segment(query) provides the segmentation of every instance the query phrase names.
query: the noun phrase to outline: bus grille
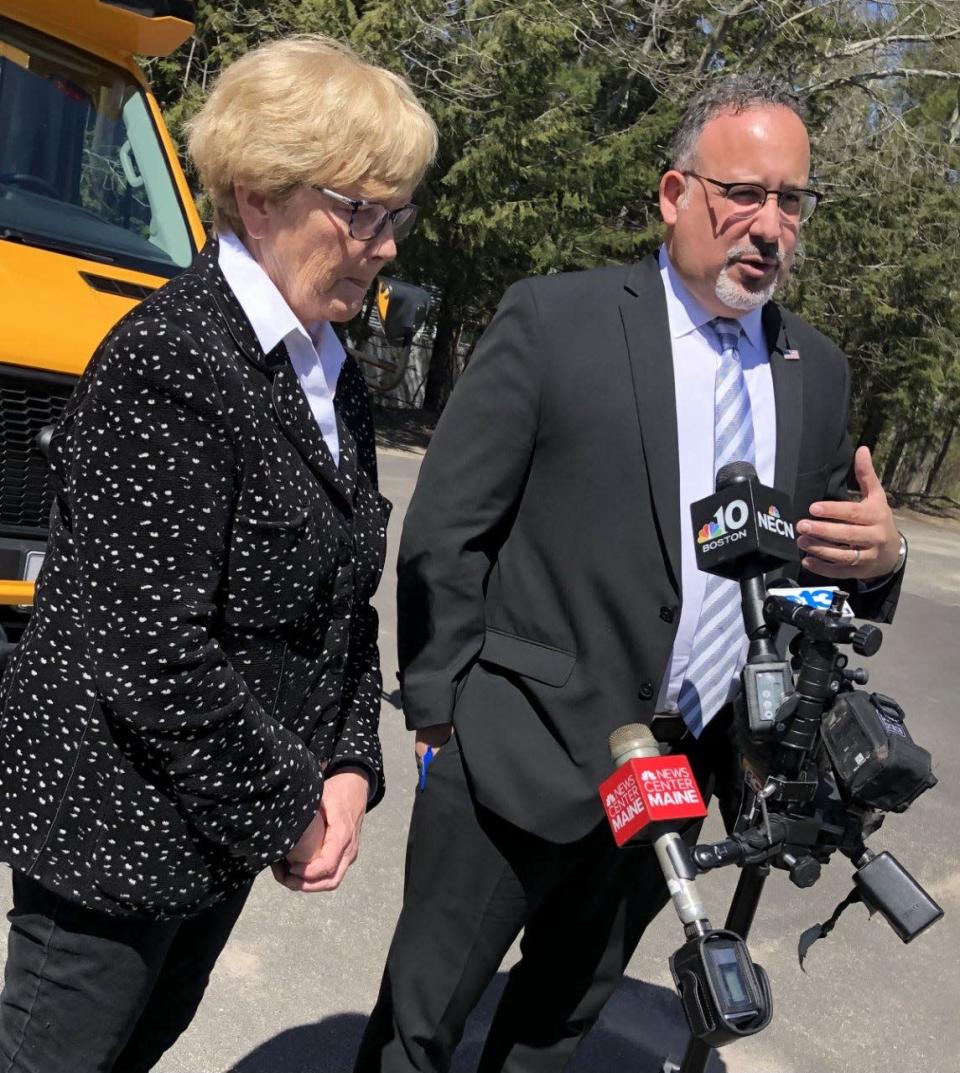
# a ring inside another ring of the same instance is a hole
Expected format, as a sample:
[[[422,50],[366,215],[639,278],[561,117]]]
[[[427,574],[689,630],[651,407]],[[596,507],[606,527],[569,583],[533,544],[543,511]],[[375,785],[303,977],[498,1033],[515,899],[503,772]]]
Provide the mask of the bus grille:
[[[6,367],[0,370],[0,527],[9,535],[13,529],[27,536],[44,535],[47,531],[53,494],[47,458],[39,451],[35,441],[40,430],[56,422],[73,390],[74,380],[52,374],[44,375]]]

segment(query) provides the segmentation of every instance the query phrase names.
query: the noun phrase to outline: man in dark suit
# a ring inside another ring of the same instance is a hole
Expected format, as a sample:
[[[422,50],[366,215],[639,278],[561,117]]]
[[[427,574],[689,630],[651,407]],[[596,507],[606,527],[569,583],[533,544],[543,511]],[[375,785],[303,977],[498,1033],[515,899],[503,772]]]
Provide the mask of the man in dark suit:
[[[712,492],[717,466],[734,457],[754,461],[761,480],[794,496],[806,571],[856,580],[858,613],[890,620],[906,552],[865,448],[855,458],[862,501],[844,502],[852,454],[845,427],[849,390],[847,360],[827,338],[770,300],[789,270],[801,227],[820,199],[809,187],[809,143],[796,103],[781,87],[756,77],[724,79],[694,101],[678,132],[659,193],[667,240],[659,255],[637,265],[527,281],[510,288],[437,427],[406,521],[399,562],[400,659],[405,713],[427,773],[412,819],[403,906],[378,999],[357,1060],[357,1073],[446,1070],[467,1016],[520,931],[522,958],[511,971],[480,1061],[479,1072],[542,1073],[561,1069],[613,990],[645,927],[668,898],[650,847],[615,848],[603,818],[596,786],[610,771],[607,735],[622,723],[641,722],[689,756],[704,788],[726,785],[735,766],[726,731],[744,647],[736,585],[717,589],[694,568],[689,503]],[[711,616],[730,607],[735,621],[718,622]]]

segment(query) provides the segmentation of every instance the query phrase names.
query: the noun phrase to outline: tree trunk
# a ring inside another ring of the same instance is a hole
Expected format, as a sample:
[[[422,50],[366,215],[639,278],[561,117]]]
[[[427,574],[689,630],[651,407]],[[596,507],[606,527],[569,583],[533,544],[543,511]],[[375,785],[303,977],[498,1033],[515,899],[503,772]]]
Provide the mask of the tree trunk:
[[[898,435],[886,460],[881,480],[884,489],[891,490],[892,482],[895,476],[907,444],[907,438],[905,434]]]
[[[443,300],[437,324],[425,388],[424,401],[424,409],[438,414],[445,405],[453,388],[455,369],[456,346],[460,335],[461,321],[459,310],[452,298],[445,294]]]
[[[916,493],[921,490],[926,461],[932,450],[931,436],[927,435],[904,452],[898,475],[898,479],[900,490],[909,493]]]
[[[941,467],[949,451],[956,428],[959,415],[955,413],[949,422],[948,426],[926,481],[923,493],[931,496]]]

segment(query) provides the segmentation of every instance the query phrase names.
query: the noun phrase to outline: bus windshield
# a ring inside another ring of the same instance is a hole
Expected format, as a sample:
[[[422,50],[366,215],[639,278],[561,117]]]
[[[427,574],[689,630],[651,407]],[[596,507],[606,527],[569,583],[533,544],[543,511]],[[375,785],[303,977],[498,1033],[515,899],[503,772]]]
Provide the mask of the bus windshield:
[[[0,237],[163,276],[173,276],[190,263],[195,252],[183,208],[141,86],[128,73],[74,47],[0,17]]]

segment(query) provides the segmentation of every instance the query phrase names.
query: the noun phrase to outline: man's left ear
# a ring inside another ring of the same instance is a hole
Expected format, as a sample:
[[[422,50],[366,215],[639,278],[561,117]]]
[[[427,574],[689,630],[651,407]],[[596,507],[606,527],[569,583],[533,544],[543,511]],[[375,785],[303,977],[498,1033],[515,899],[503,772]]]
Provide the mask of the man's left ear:
[[[659,187],[659,205],[662,218],[665,224],[672,227],[676,222],[679,210],[679,203],[686,191],[686,178],[681,171],[671,169],[662,176]]]

